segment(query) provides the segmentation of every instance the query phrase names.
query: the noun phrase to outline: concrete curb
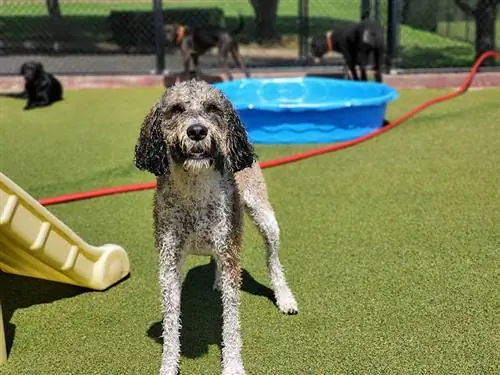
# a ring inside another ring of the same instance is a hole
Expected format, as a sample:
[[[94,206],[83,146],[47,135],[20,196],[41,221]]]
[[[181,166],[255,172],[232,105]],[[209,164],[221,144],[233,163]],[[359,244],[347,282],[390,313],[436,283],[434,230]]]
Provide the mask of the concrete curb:
[[[148,75],[100,75],[70,76],[58,75],[66,90],[113,88],[148,87],[163,87],[164,76]],[[450,88],[455,88],[459,86],[466,77],[468,73],[426,73],[422,74],[407,74],[385,75],[384,82],[397,89]],[[477,88],[500,87],[500,72],[485,72],[477,74],[471,87]],[[0,76],[0,92],[18,92],[23,90],[23,79],[19,76]],[[252,72],[252,77],[292,77],[303,76],[309,72],[298,70],[293,71],[263,72]],[[234,72],[234,78],[241,78],[240,74]]]

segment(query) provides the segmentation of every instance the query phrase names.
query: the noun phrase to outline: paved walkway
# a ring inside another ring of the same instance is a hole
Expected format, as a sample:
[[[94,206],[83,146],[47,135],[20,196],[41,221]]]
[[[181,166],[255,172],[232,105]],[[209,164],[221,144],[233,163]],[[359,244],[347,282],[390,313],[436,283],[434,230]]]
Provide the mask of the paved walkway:
[[[163,86],[163,76],[149,75],[85,75],[81,76],[71,75],[58,75],[66,90],[74,90],[92,88],[112,88],[135,87],[159,87]],[[467,73],[426,73],[422,74],[397,74],[384,76],[384,82],[398,89],[437,88],[455,88],[459,86],[467,75]],[[477,88],[500,87],[500,72],[486,72],[477,74],[473,82],[472,87]],[[19,76],[0,76],[0,92],[17,92],[23,90],[23,79]],[[297,70],[277,71],[252,71],[252,77],[270,77],[303,76],[308,72],[298,69]],[[234,77],[238,78],[242,77],[240,73],[234,71]]]

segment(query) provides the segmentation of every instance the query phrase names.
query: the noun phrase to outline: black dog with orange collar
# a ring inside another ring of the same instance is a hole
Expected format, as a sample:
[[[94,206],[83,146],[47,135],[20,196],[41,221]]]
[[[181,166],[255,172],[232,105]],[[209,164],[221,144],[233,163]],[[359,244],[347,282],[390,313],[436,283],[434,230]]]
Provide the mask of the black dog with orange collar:
[[[385,50],[384,31],[379,22],[375,20],[368,19],[360,22],[346,26],[335,28],[332,30],[313,37],[310,43],[311,57],[321,59],[329,52],[334,51],[342,54],[354,80],[367,80],[366,66],[368,65],[370,55],[373,54],[374,70],[375,80],[382,83],[382,67]],[[356,66],[359,66],[361,73],[361,77],[359,77],[356,70]]]
[[[228,58],[230,54],[237,65],[244,73],[246,77],[250,76],[242,56],[239,51],[239,44],[237,40],[237,36],[244,28],[244,20],[241,15],[239,18],[239,24],[234,30],[230,30],[217,26],[209,26],[193,27],[176,23],[170,24],[166,24],[164,27],[165,38],[168,45],[172,45],[180,48],[184,66],[184,75],[190,76],[190,63],[192,60],[197,76],[200,76],[199,65],[199,56],[204,54],[212,48],[217,47],[219,55],[219,63],[229,79],[233,79],[228,66]]]

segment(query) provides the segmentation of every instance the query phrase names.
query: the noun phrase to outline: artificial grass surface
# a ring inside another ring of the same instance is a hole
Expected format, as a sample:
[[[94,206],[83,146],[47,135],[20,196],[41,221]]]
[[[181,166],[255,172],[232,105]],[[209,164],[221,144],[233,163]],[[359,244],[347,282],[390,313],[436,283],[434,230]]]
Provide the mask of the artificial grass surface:
[[[243,263],[245,274],[241,308],[245,364],[249,374],[496,374],[500,366],[498,325],[499,297],[500,194],[499,189],[500,138],[498,128],[500,90],[478,91],[430,109],[388,133],[357,147],[265,171],[271,199],[282,229],[282,261],[299,303],[299,316],[283,316],[265,296],[269,292],[261,239],[247,220]],[[0,375],[135,374],[155,374],[159,369],[161,346],[158,341],[160,315],[156,259],[152,241],[151,190],[51,207],[52,211],[91,244],[118,243],[126,248],[131,259],[132,277],[106,292],[85,292],[71,286],[0,274],[0,290],[9,341],[13,342],[9,360],[0,370]],[[120,89],[108,90],[68,91],[65,101],[46,109],[23,113],[21,100],[0,99],[0,170],[38,198],[104,186],[153,180],[151,175],[135,170],[132,164],[133,149],[142,117],[160,93],[161,89]],[[219,374],[220,310],[218,296],[211,291],[213,273],[206,258],[190,258],[185,267],[187,275],[183,288],[183,374]],[[400,99],[390,105],[388,117],[392,119],[442,90],[402,91]],[[310,148],[258,146],[262,161]]]

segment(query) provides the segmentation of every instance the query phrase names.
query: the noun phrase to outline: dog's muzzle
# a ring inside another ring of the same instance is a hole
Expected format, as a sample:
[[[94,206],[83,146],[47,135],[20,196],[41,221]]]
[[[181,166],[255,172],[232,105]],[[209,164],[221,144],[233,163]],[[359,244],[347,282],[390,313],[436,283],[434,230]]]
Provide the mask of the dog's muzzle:
[[[204,124],[196,122],[196,123],[191,124],[186,128],[184,137],[181,141],[182,146],[180,151],[182,155],[180,160],[185,170],[197,170],[211,167],[217,157],[218,153],[214,143],[214,139],[209,134],[209,128]]]

